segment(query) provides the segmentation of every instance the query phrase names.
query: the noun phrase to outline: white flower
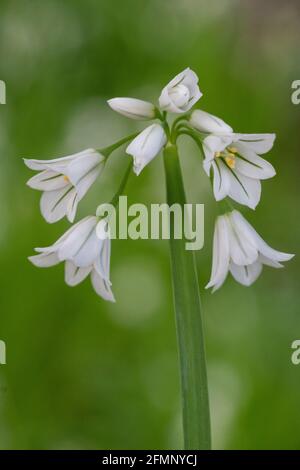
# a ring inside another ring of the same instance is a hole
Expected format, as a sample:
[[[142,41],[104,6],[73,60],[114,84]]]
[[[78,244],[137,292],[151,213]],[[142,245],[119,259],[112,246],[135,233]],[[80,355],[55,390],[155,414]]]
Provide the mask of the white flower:
[[[65,281],[70,286],[74,286],[80,283],[90,274],[92,284],[97,294],[106,300],[114,302],[115,300],[111,290],[110,273],[110,238],[107,237],[100,240],[97,235],[97,225],[106,225],[107,223],[104,219],[100,220],[95,216],[88,216],[73,226],[60,238],[51,246],[44,248],[35,248],[39,254],[28,258],[36,267],[49,267],[65,261]]]
[[[187,68],[170,81],[164,88],[161,93],[159,100],[159,104],[162,110],[163,110],[179,114],[186,112],[201,98],[202,94],[199,89],[198,84],[198,76],[189,68]]]
[[[41,212],[47,222],[53,223],[66,216],[71,223],[75,217],[78,203],[84,196],[95,181],[100,173],[104,165],[105,157],[93,149],[88,149],[66,157],[49,160],[24,159],[25,164],[32,170],[42,171],[31,178],[27,183],[31,188],[43,191],[40,203]]]
[[[225,280],[229,270],[236,281],[246,286],[250,285],[257,279],[261,272],[263,264],[276,268],[284,267],[279,263],[290,260],[294,255],[280,252],[273,249],[262,239],[254,229],[238,211],[234,210],[232,212],[219,216],[216,221],[214,234],[213,247],[213,260],[211,278],[206,288],[213,287],[213,292],[222,286]]]
[[[134,171],[138,176],[143,169],[152,159],[156,157],[166,143],[167,139],[165,132],[161,125],[157,124],[152,124],[142,131],[129,145],[126,150],[126,153],[133,156],[134,162]]]
[[[134,98],[119,97],[108,100],[109,106],[115,111],[123,115],[132,119],[139,120],[146,120],[155,118],[155,107],[152,103],[137,99]]]
[[[246,134],[234,133],[232,128],[219,118],[200,110],[196,110],[191,114],[190,124],[196,129],[202,132],[211,134],[204,138],[203,145],[205,156],[203,166],[209,176],[212,167],[214,176],[213,181],[214,196],[218,201],[228,196],[239,203],[254,209],[260,200],[261,190],[261,185],[260,180],[271,178],[276,174],[275,170],[269,162],[259,156],[267,152],[272,148],[275,138],[275,134]]]

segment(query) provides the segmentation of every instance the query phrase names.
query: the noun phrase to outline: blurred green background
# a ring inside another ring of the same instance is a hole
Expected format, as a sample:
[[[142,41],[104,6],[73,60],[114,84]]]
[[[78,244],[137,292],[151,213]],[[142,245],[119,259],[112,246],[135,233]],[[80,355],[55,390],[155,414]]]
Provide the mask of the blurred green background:
[[[49,158],[75,152],[88,147],[103,147],[144,126],[111,112],[105,101],[113,96],[129,96],[156,101],[161,89],[173,76],[188,66],[197,72],[204,95],[198,106],[221,117],[240,132],[277,132],[277,142],[269,157],[277,170],[277,177],[263,183],[263,198],[256,212],[243,211],[261,234],[274,248],[297,254],[300,235],[299,208],[300,132],[300,107],[291,104],[291,82],[300,78],[300,1],[254,0],[105,0],[0,0],[0,78],[7,83],[7,104],[0,107],[0,254],[1,258],[0,337],[7,345],[7,365],[0,365],[0,449],[147,449],[180,448],[182,442],[179,383],[167,241],[114,241],[112,248],[112,280],[117,302],[114,306],[98,298],[87,281],[74,289],[64,285],[62,265],[41,271],[26,261],[35,246],[48,246],[69,226],[66,220],[49,226],[39,214],[39,193],[26,187],[26,180],[33,174],[23,165],[22,157]],[[181,158],[189,202],[205,203],[205,248],[196,254],[204,308],[214,449],[300,449],[300,368],[291,363],[291,342],[300,337],[299,259],[297,255],[283,270],[266,269],[253,288],[245,288],[229,279],[220,291],[213,295],[203,289],[210,276],[213,226],[216,208],[194,144],[181,139]],[[129,158],[120,150],[112,156],[107,169],[80,205],[77,219],[93,212],[99,203],[108,201],[116,190]],[[132,176],[128,188],[129,202],[161,202],[165,200],[163,165],[161,156],[154,160],[138,178]]]

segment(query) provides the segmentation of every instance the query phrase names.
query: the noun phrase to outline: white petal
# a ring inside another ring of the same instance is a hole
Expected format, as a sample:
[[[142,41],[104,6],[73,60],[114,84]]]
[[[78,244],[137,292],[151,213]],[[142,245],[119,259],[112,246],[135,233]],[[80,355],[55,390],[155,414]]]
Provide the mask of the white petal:
[[[262,238],[245,218],[236,210],[235,218],[239,218],[239,223],[244,225],[245,228],[252,237],[253,239],[253,243],[255,243],[257,248],[261,254],[270,260],[280,262],[287,261],[293,258],[294,254],[289,254],[277,251],[270,247]]]
[[[227,196],[230,189],[230,180],[227,171],[224,171],[224,165],[220,165],[217,161],[213,161],[212,164],[213,169],[214,173],[213,178],[213,188],[214,194],[216,201],[219,201],[223,199]]]
[[[113,302],[115,302],[115,299],[111,289],[111,284],[102,278],[96,270],[94,269],[91,274],[91,280],[93,287],[97,294],[105,300]]]
[[[239,266],[233,263],[230,263],[230,267],[229,268],[231,273],[235,280],[245,286],[249,286],[255,282],[261,273],[262,269],[262,264],[258,261],[256,261],[256,262],[250,265],[244,266]]]
[[[214,287],[213,292],[219,288],[224,282],[226,278],[228,273],[229,263],[229,243],[228,228],[225,216],[219,216],[216,221],[214,233],[213,248],[213,260],[211,277],[209,282],[205,288]]]
[[[81,200],[91,186],[95,181],[103,168],[104,157],[95,151],[83,157],[80,157],[72,161],[67,167],[65,173],[71,182],[76,188],[79,200]]]
[[[241,204],[245,205],[253,209],[256,207],[260,199],[261,193],[261,185],[260,181],[252,178],[247,177],[238,172],[230,169],[222,162],[219,164],[225,167],[230,179],[230,189],[228,194],[230,198]]]
[[[108,100],[109,106],[115,111],[123,115],[132,119],[139,120],[146,120],[155,118],[155,107],[152,103],[137,99],[133,98],[126,98],[120,97]]]
[[[48,223],[52,223],[56,222],[64,217],[67,213],[69,202],[75,196],[76,192],[72,185],[69,185],[61,189],[53,191],[47,191],[43,193],[41,198],[40,205],[41,212],[43,216]]]
[[[126,150],[126,153],[133,156],[134,160],[134,171],[138,176],[142,170],[161,150],[165,144],[167,140],[165,132],[163,128],[158,124],[152,124],[152,125],[143,130],[129,145]]]
[[[258,256],[258,251],[255,244],[251,239],[248,233],[245,229],[244,225],[237,222],[234,217],[234,211],[227,215],[227,218],[229,237],[230,257],[234,264],[241,266],[245,265],[249,265],[253,263],[257,260]]]
[[[45,191],[50,191],[60,189],[68,185],[69,183],[67,179],[62,175],[55,172],[49,170],[45,170],[37,174],[28,180],[27,183],[28,186],[34,189]]]
[[[107,239],[102,241],[101,251],[97,257],[94,263],[94,268],[95,268],[104,280],[105,278],[108,282],[110,278],[110,261],[111,247],[111,243],[110,239]]]
[[[253,151],[258,154],[262,154],[266,153],[272,149],[276,136],[276,134],[235,134],[234,140],[238,141],[244,144]]]
[[[187,68],[182,72],[175,76],[164,88],[161,93],[159,100],[159,104],[161,109],[178,114],[183,113],[187,111],[199,100],[202,95],[199,89],[198,84],[198,76],[191,69]],[[184,102],[184,104],[180,104],[177,100],[172,99],[172,95],[175,90],[175,96],[178,96],[176,92],[176,88],[181,86],[184,90],[183,86],[188,90],[188,94],[187,98]]]
[[[54,252],[45,252],[47,253],[43,253],[36,255],[28,257],[28,258],[35,266],[40,267],[48,267],[53,266],[59,263],[60,261],[58,258],[57,254]]]
[[[262,262],[261,263],[270,267],[277,268],[282,268],[285,266],[280,263],[276,261],[270,259],[266,257],[261,254],[259,254],[258,261]]]
[[[190,119],[190,123],[193,127],[201,132],[208,133],[218,133],[229,134],[233,132],[233,129],[221,119],[202,110],[195,110],[192,114]]]
[[[27,167],[33,170],[38,170],[38,171],[47,169],[51,169],[51,166],[54,165],[58,164],[64,167],[71,161],[79,156],[82,156],[94,150],[92,149],[88,149],[80,152],[63,157],[47,160],[28,159],[24,159],[24,162]]]
[[[101,248],[101,242],[97,239],[96,230],[97,218],[94,216],[89,216],[78,224],[76,229],[69,233],[68,237],[59,245],[58,251],[58,255],[61,260],[65,260],[68,259],[73,261],[76,266],[82,267],[86,267],[93,264]]]
[[[246,145],[239,142],[233,142],[233,146],[237,149],[242,158],[237,157],[235,167],[236,171],[244,175],[249,177],[264,180],[273,177],[276,173],[274,168],[269,162],[264,159],[260,157],[252,150]]]
[[[75,286],[79,284],[81,282],[88,276],[92,269],[92,266],[87,267],[83,268],[77,267],[74,263],[70,261],[66,261],[65,266],[65,282],[70,286]]]

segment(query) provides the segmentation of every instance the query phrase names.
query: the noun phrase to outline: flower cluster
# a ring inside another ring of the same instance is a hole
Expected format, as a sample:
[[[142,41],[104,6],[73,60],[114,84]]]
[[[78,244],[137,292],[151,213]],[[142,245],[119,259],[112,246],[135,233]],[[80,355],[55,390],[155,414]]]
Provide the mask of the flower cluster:
[[[202,152],[204,170],[211,179],[215,201],[231,199],[240,204],[255,209],[261,197],[261,181],[272,177],[276,174],[273,166],[261,156],[270,151],[273,146],[275,138],[275,134],[247,134],[235,133],[232,128],[221,119],[199,109],[191,111],[192,106],[203,96],[198,85],[198,77],[191,69],[187,68],[171,80],[163,89],[158,100],[159,106],[139,99],[123,97],[109,99],[108,104],[113,110],[131,119],[145,121],[155,121],[139,133],[125,138],[109,147],[100,150],[89,149],[65,157],[48,160],[25,159],[25,163],[30,169],[38,171],[27,183],[31,188],[42,191],[40,204],[41,212],[47,222],[54,223],[66,216],[70,222],[74,221],[78,204],[101,173],[110,154],[116,149],[127,142],[126,153],[133,157],[133,170],[137,176],[161,151],[168,144],[175,145],[179,136],[185,134],[195,140]],[[110,253],[111,247],[108,222],[93,214],[81,220],[73,226],[51,246],[44,248],[36,248],[38,254],[29,258],[32,263],[39,267],[46,267],[65,262],[65,282],[71,286],[76,285],[90,275],[92,284],[96,292],[105,300],[114,301],[110,279]],[[216,219],[213,247],[213,261],[211,278],[207,286],[216,290],[223,284],[229,271],[236,280],[244,285],[251,285],[260,274],[263,264],[277,268],[282,266],[280,262],[289,260],[293,256],[275,250],[268,246],[239,212],[231,208]],[[170,126],[167,119],[167,112],[177,115]]]

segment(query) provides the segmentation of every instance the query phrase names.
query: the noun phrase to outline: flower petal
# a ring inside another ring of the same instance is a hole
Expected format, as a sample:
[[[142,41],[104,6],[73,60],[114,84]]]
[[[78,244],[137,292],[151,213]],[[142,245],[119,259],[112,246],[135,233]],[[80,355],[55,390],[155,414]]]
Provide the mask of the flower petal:
[[[43,193],[41,198],[40,205],[41,212],[43,216],[48,223],[52,223],[56,222],[64,217],[67,213],[69,202],[75,196],[76,192],[72,185],[70,184],[63,188],[53,191],[47,191]]]
[[[244,266],[239,266],[235,264],[232,261],[230,264],[229,269],[232,275],[236,281],[245,286],[249,286],[255,282],[261,273],[262,269],[262,264],[258,261],[257,261],[252,264]]]
[[[115,111],[123,115],[132,119],[139,120],[146,120],[155,118],[155,107],[152,103],[134,98],[118,97],[108,100],[108,105]]]
[[[256,207],[260,199],[261,193],[261,184],[259,180],[247,177],[238,172],[227,167],[224,162],[220,162],[220,165],[224,166],[229,177],[230,181],[230,189],[228,193],[229,197],[239,203],[247,206],[253,209]]]
[[[126,150],[126,153],[133,156],[134,160],[134,171],[138,176],[142,170],[152,159],[156,157],[161,150],[165,144],[167,140],[165,132],[161,125],[157,124],[152,124],[142,131],[129,145]]]
[[[289,254],[277,251],[270,247],[262,238],[245,218],[237,211],[236,211],[235,217],[239,219],[239,224],[243,225],[247,231],[251,236],[257,248],[261,254],[270,260],[280,262],[287,261],[294,257],[294,254]]]
[[[35,266],[40,267],[51,267],[61,262],[58,258],[57,254],[54,252],[44,252],[46,253],[42,253],[28,257],[28,261],[29,259]]]
[[[236,171],[248,177],[253,178],[264,180],[273,177],[276,173],[275,169],[269,162],[264,159],[260,157],[252,150],[246,145],[239,142],[233,142],[233,146],[235,147],[242,158],[237,157],[235,161],[236,162],[235,167]]]
[[[66,260],[65,265],[65,281],[67,285],[71,286],[75,286],[82,282],[90,273],[92,269],[92,266],[84,267],[85,268],[78,267],[71,261]]]
[[[227,196],[230,189],[230,179],[227,171],[224,170],[224,165],[219,165],[218,161],[213,161],[212,164],[213,169],[214,173],[213,180],[213,188],[214,194],[216,201],[219,201],[223,199]]]
[[[262,154],[266,153],[272,149],[276,136],[276,134],[245,134],[235,133],[234,136],[234,140],[239,142],[247,146],[251,150],[258,154]]]
[[[79,200],[81,200],[91,186],[95,181],[100,173],[103,167],[102,163],[105,159],[102,155],[95,151],[94,151],[89,154],[82,157],[79,157],[72,161],[67,167],[65,173],[71,182],[76,188]]]
[[[208,133],[219,134],[217,133],[226,134],[231,134],[233,131],[233,129],[221,119],[217,117],[202,110],[194,110],[192,114],[190,119],[190,123],[193,127],[201,132]]]
[[[76,266],[82,267],[86,267],[93,264],[97,256],[101,249],[101,242],[96,235],[96,230],[97,218],[94,216],[89,216],[78,224],[76,230],[73,230],[65,240],[59,245],[58,252],[59,259],[64,260],[72,260]]]
[[[23,159],[26,166],[31,169],[39,171],[49,169],[54,165],[58,164],[62,167],[64,167],[74,159],[80,156],[82,156],[95,150],[91,149],[87,149],[74,154],[73,154],[63,157],[48,160],[28,159]]]
[[[59,189],[66,187],[69,183],[67,179],[62,175],[50,170],[45,170],[30,178],[27,182],[28,186],[34,189],[45,191],[51,191]]]
[[[213,293],[224,283],[228,273],[229,263],[229,243],[228,228],[225,216],[219,216],[216,221],[214,233],[213,248],[213,260],[211,277],[209,282],[205,288],[213,287]]]
[[[111,284],[107,281],[103,279],[102,278],[96,270],[94,269],[91,274],[91,279],[92,285],[96,293],[105,300],[113,302],[115,302],[115,299],[111,289]]]
[[[241,266],[245,265],[249,265],[253,263],[257,260],[258,256],[258,251],[255,244],[248,235],[248,233],[245,229],[244,225],[239,223],[235,220],[233,216],[236,211],[232,211],[227,217],[228,229],[229,237],[230,257],[234,264]]]

